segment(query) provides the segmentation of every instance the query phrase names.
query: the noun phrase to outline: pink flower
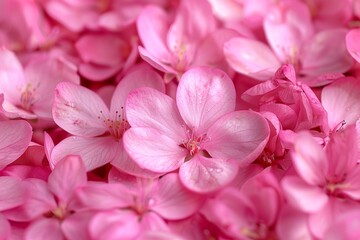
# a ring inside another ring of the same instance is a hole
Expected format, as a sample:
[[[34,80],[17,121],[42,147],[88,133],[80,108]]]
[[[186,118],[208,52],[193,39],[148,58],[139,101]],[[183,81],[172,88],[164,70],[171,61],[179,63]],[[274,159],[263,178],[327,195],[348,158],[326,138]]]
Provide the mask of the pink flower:
[[[0,92],[4,94],[5,99],[3,106],[8,117],[13,118],[39,119],[43,120],[52,121],[51,109],[53,100],[53,92],[56,86],[59,82],[66,81],[75,83],[79,83],[80,80],[76,72],[76,67],[70,63],[63,59],[47,56],[38,56],[32,59],[24,68],[19,61],[14,53],[4,48],[0,49]]]
[[[116,173],[117,182],[106,184],[94,183],[80,189],[77,194],[80,201],[86,208],[98,210],[103,210],[94,216],[91,221],[89,226],[89,230],[93,239],[115,239],[120,238],[133,239],[140,236],[150,230],[169,231],[165,219],[169,221],[183,219],[190,216],[197,211],[202,203],[202,197],[191,192],[181,185],[178,175],[174,173],[165,175],[159,179],[146,179],[138,178],[120,173]]]
[[[60,162],[49,176],[48,183],[40,179],[30,178],[23,181],[27,192],[27,198],[23,205],[5,213],[8,218],[14,221],[26,222],[31,221],[30,225],[26,228],[24,239],[37,239],[52,235],[54,239],[61,239],[65,236],[70,239],[87,239],[87,233],[82,225],[86,224],[90,214],[87,212],[76,213],[77,207],[74,197],[74,193],[78,187],[83,186],[87,183],[86,171],[81,159],[75,156],[68,156]],[[78,228],[75,235],[72,235],[74,226]]]
[[[174,20],[172,21],[172,16],[161,8],[154,5],[150,5],[144,8],[138,18],[137,25],[139,36],[144,47],[139,47],[139,52],[142,58],[154,67],[161,71],[171,75],[180,77],[182,73],[186,71],[191,66],[195,56],[198,45],[209,33],[215,29],[215,20],[212,14],[210,5],[206,0],[200,0],[195,2],[186,0],[182,0],[180,4]]]
[[[50,161],[52,166],[67,155],[72,154],[80,155],[85,163],[86,169],[89,171],[106,164],[110,162],[114,165],[122,170],[134,174],[149,173],[141,169],[131,160],[123,149],[122,137],[126,130],[130,128],[125,111],[125,102],[128,92],[135,88],[149,86],[164,92],[164,86],[163,81],[159,75],[148,67],[140,66],[131,72],[118,84],[112,97],[110,109],[98,95],[85,87],[69,83],[60,83],[56,88],[53,110],[54,121],[65,130],[75,136],[70,137],[65,139],[52,149],[50,155]]]
[[[224,51],[226,57],[230,65],[238,72],[260,80],[268,80],[282,64],[291,64],[295,66],[297,75],[302,76],[302,81],[306,81],[309,85],[313,86],[324,85],[324,82],[315,79],[323,74],[334,73],[343,73],[350,69],[352,65],[352,60],[346,50],[344,38],[348,30],[340,28],[329,29],[315,33],[313,27],[309,10],[304,4],[298,1],[292,1],[290,2],[282,2],[270,9],[264,21],[264,30],[270,47],[262,42],[256,40],[237,37],[232,39],[225,44]]]
[[[220,70],[205,68],[194,68],[186,72],[181,79],[177,90],[176,101],[162,93],[149,88],[141,88],[130,93],[126,103],[128,121],[132,127],[124,135],[125,148],[131,157],[143,168],[160,173],[165,173],[173,171],[179,168],[180,179],[189,189],[199,192],[208,192],[216,190],[230,182],[235,177],[239,165],[245,166],[252,162],[261,152],[265,146],[269,136],[269,128],[265,119],[255,112],[249,111],[240,111],[234,112],[235,104],[235,90],[232,82],[225,73]]]

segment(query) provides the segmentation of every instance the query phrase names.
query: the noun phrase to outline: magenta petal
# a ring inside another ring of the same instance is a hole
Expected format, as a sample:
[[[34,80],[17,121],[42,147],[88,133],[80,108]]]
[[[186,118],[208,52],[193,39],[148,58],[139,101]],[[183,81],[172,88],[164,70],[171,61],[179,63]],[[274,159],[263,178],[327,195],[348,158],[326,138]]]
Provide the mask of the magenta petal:
[[[196,192],[202,193],[206,193],[211,192],[217,190],[231,182],[235,177],[238,171],[238,165],[237,161],[212,158],[206,158],[197,153],[193,158],[186,162],[180,167],[179,174],[181,182],[189,189]]]
[[[226,73],[218,69],[203,67],[193,68],[187,71],[181,78],[177,91],[176,99],[179,112],[186,123],[190,128],[195,130],[196,134],[200,135],[204,134],[215,121],[225,114],[235,110],[235,99],[236,97],[235,88],[231,79],[226,74]]]
[[[327,203],[329,198],[325,193],[324,190],[317,186],[311,186],[301,179],[297,177],[293,176],[288,176],[282,180],[282,186],[286,197],[290,204],[300,210],[307,213],[313,213],[321,210]]]
[[[91,237],[91,239],[117,239],[132,240],[138,235],[140,230],[138,216],[133,211],[129,210],[120,210],[116,209],[111,211],[104,211],[100,213],[95,215],[92,219],[89,225],[89,229]]]
[[[55,122],[61,127],[72,134],[87,137],[100,135],[105,132],[106,128],[105,124],[103,122],[104,118],[107,118],[109,114],[109,110],[101,98],[95,93],[85,87],[70,83],[63,82],[63,83],[58,84],[55,90],[55,96],[53,108],[53,117]]]
[[[233,38],[224,44],[224,52],[226,59],[231,67],[238,72],[260,80],[267,80],[271,78],[276,71],[281,65],[279,61],[269,47],[262,42],[250,39],[242,38]]]
[[[11,226],[8,220],[1,214],[0,215],[0,240],[5,240],[10,239],[11,230]]]
[[[209,152],[212,157],[223,159],[236,159],[243,167],[256,159],[263,150],[268,140],[270,132],[268,123],[260,114],[250,111],[238,111],[226,115],[214,123],[209,129],[207,133],[207,137],[209,140],[204,144],[204,148]]]
[[[177,220],[185,218],[195,213],[200,207],[203,202],[201,196],[191,192],[182,185],[179,178],[178,174],[174,173],[171,173],[166,175],[159,179],[158,186],[158,191],[153,195],[154,203],[150,207],[151,209],[165,219],[170,220]]]
[[[79,156],[70,156],[72,155],[66,157],[57,164],[51,174],[49,175],[48,182],[50,190],[56,195],[59,201],[63,203],[67,203],[73,196],[75,189],[86,184],[87,180],[86,172],[84,164],[82,160]]]
[[[168,137],[156,130],[151,128],[139,128],[130,128],[125,134],[123,139],[124,143],[124,146],[130,157],[139,164],[139,166],[152,171],[156,172],[160,172],[164,173],[172,171],[180,167],[186,155],[186,150],[180,147],[179,143]]]
[[[186,138],[185,131],[185,125],[178,111],[174,100],[165,94],[151,88],[138,88],[131,92],[128,97],[126,103],[126,112],[128,121],[132,127],[141,127],[152,128],[167,136],[180,143]]]
[[[2,169],[6,166],[13,162],[21,156],[25,151],[29,145],[32,135],[32,128],[28,122],[21,120],[13,120],[9,121],[0,121],[0,132],[1,130],[0,139],[0,169]]]
[[[104,165],[109,162],[113,160],[118,153],[119,149],[119,143],[111,137],[85,138],[73,136],[65,139],[55,146],[51,154],[51,165],[55,165],[61,160],[68,155],[79,155],[83,161],[85,165],[86,170],[89,171]]]
[[[50,235],[52,240],[63,240],[64,238],[61,230],[60,223],[61,222],[54,218],[42,218],[32,223],[26,230],[24,239],[27,240],[32,240],[36,239],[41,240],[49,239]]]
[[[19,206],[24,203],[26,198],[26,194],[25,189],[20,180],[14,177],[13,177],[4,176],[0,177],[0,211],[2,211],[13,208]]]

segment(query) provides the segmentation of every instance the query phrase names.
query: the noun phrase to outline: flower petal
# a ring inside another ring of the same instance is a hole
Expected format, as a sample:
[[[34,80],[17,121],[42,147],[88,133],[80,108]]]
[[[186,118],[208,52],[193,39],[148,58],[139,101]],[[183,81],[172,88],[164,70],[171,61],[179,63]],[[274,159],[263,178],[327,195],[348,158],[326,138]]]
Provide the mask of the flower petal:
[[[83,161],[85,165],[86,170],[90,171],[96,168],[104,165],[109,162],[113,160],[118,153],[119,149],[119,143],[111,137],[85,138],[73,136],[65,139],[55,146],[51,154],[51,165],[55,165],[61,160],[68,155],[79,155]]]
[[[0,211],[2,211],[13,208],[19,206],[25,202],[26,198],[26,194],[25,189],[20,180],[14,177],[13,177],[4,176],[0,177]]]
[[[156,172],[160,172],[164,173],[172,171],[180,167],[187,153],[185,149],[180,147],[179,143],[168,137],[155,129],[149,128],[142,128],[139,127],[135,128],[130,128],[125,134],[123,139],[124,141],[124,146],[130,157],[139,164],[140,167]]]
[[[238,162],[231,160],[227,160],[212,158],[206,158],[197,153],[193,158],[186,162],[180,167],[179,174],[181,182],[189,189],[196,192],[202,193],[206,193],[211,192],[217,190],[231,182],[235,177],[238,171]]]
[[[250,111],[235,111],[237,112],[230,113],[221,118],[210,127],[207,133],[207,137],[209,140],[204,144],[204,148],[209,152],[212,157],[223,159],[236,159],[241,166],[246,166],[257,158],[261,153],[265,147],[269,138],[270,131],[267,121],[258,113]]]
[[[267,80],[271,78],[274,74],[281,64],[269,47],[260,41],[249,39],[237,37],[232,39],[224,44],[224,53],[227,60],[230,65],[234,70],[238,72],[260,80]]]
[[[181,78],[177,91],[176,99],[180,114],[188,126],[195,130],[196,134],[200,135],[204,134],[215,121],[225,114],[235,110],[235,99],[236,97],[235,88],[231,79],[222,70],[206,67],[200,67],[198,68],[193,68],[187,71]]]
[[[63,83],[58,84],[55,90],[55,96],[53,108],[53,114],[54,120],[60,127],[74,135],[85,136],[89,137],[103,134],[106,129],[102,118],[107,118],[109,114],[109,110],[101,98],[97,94],[86,88],[75,84],[63,82]]]

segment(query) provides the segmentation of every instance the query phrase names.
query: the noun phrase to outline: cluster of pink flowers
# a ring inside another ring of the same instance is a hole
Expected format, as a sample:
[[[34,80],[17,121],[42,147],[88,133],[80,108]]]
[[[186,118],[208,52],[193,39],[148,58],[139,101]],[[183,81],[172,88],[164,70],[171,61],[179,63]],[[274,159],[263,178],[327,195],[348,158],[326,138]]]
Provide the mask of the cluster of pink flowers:
[[[0,240],[98,240],[102,239],[117,240],[212,240],[248,239],[255,240],[360,239],[360,27],[360,0],[0,0]]]

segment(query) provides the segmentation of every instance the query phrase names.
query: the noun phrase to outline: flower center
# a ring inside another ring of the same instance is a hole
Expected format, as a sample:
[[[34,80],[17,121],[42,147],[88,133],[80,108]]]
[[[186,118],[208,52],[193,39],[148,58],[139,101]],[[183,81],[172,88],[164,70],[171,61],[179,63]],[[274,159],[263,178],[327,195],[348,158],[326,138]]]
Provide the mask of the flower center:
[[[27,83],[25,88],[23,92],[21,94],[20,99],[20,103],[22,108],[28,111],[30,111],[31,108],[35,101],[36,89],[37,88],[32,88],[31,84],[29,83]]]
[[[180,146],[188,150],[188,155],[185,159],[185,161],[190,160],[194,155],[198,153],[203,154],[203,155],[208,157],[210,156],[204,148],[204,142],[205,144],[207,140],[208,142],[208,137],[204,134],[200,136],[196,136],[196,134],[188,129],[186,131],[187,135],[187,139],[183,141],[183,142]]]
[[[121,113],[118,111],[115,112],[115,116],[116,117],[112,118],[105,117],[102,111],[100,111],[101,116],[98,116],[98,119],[102,119],[110,134],[111,135],[117,140],[121,139],[125,131],[130,128],[130,126],[128,122],[124,117],[124,110],[122,106],[121,109]]]

